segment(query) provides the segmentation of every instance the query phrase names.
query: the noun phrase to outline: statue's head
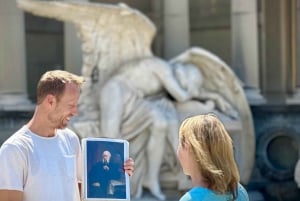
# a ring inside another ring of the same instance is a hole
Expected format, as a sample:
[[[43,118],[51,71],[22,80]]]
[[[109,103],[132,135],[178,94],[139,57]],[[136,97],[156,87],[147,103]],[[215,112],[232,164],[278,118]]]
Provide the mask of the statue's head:
[[[189,94],[193,96],[197,96],[199,94],[201,86],[202,86],[203,77],[199,69],[199,68],[192,64],[188,64],[176,63],[174,65],[174,72],[177,79],[182,88],[189,92]]]

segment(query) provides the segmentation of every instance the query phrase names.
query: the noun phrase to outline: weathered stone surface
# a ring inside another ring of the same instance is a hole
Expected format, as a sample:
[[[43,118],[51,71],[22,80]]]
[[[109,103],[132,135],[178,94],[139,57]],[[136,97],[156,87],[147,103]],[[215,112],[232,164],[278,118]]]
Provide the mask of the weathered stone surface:
[[[178,126],[184,118],[192,115],[212,112],[221,118],[235,142],[236,158],[241,174],[241,182],[245,184],[249,181],[254,161],[255,139],[251,113],[241,83],[229,67],[219,58],[206,50],[196,47],[191,48],[181,54],[170,61],[155,57],[151,50],[151,44],[156,33],[156,29],[152,22],[142,13],[123,4],[115,5],[88,3],[52,2],[23,0],[18,2],[19,6],[24,10],[40,16],[48,17],[75,24],[82,42],[83,59],[82,74],[87,81],[82,91],[79,107],[79,116],[71,124],[73,129],[82,137],[106,137],[127,139],[130,143],[130,154],[135,160],[135,174],[131,179],[133,197],[137,199],[143,196],[143,187],[148,188],[153,195],[160,200],[165,200],[165,196],[161,189],[161,185],[170,186],[178,190],[184,190],[190,188],[190,181],[182,172],[176,157]]]

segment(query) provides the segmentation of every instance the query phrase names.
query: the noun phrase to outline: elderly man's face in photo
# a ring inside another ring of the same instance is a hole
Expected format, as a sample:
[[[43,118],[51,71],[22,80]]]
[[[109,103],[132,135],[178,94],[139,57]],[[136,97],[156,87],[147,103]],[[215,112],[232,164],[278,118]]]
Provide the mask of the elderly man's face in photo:
[[[109,162],[110,160],[111,155],[109,151],[104,151],[102,157],[104,162]]]

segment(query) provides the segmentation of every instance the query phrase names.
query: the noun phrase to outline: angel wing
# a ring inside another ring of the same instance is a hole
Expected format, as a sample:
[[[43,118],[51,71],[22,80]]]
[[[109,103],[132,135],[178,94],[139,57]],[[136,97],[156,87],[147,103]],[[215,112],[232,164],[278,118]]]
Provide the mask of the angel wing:
[[[83,58],[82,74],[85,78],[91,76],[96,67],[98,71],[99,81],[104,82],[121,66],[120,64],[142,57],[152,56],[151,46],[154,37],[156,33],[156,29],[153,23],[143,14],[139,11],[129,7],[124,4],[112,5],[98,3],[82,2],[36,1],[38,0],[18,0],[17,3],[20,8],[35,15],[72,23],[76,26],[80,38],[82,42]]]
[[[204,80],[202,86],[205,90],[217,93],[222,96],[238,111],[242,126],[242,130],[237,137],[237,143],[235,146],[236,152],[236,156],[241,174],[241,181],[246,184],[250,179],[255,158],[255,136],[252,117],[248,102],[244,93],[241,82],[226,63],[213,54],[206,50],[198,47],[192,47],[170,61],[171,64],[179,63],[188,64],[192,64],[200,69]]]

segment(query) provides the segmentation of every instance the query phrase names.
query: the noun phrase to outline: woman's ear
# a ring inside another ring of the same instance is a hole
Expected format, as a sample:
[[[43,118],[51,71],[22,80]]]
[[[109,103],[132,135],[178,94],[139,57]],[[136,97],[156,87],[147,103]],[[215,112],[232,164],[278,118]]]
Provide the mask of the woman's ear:
[[[186,143],[185,148],[189,153],[194,153],[192,146],[190,143]]]
[[[190,152],[192,152],[192,148],[190,144],[187,145],[187,150]]]
[[[185,142],[183,144],[183,148],[186,150],[190,151],[191,149],[191,145],[189,143]]]

